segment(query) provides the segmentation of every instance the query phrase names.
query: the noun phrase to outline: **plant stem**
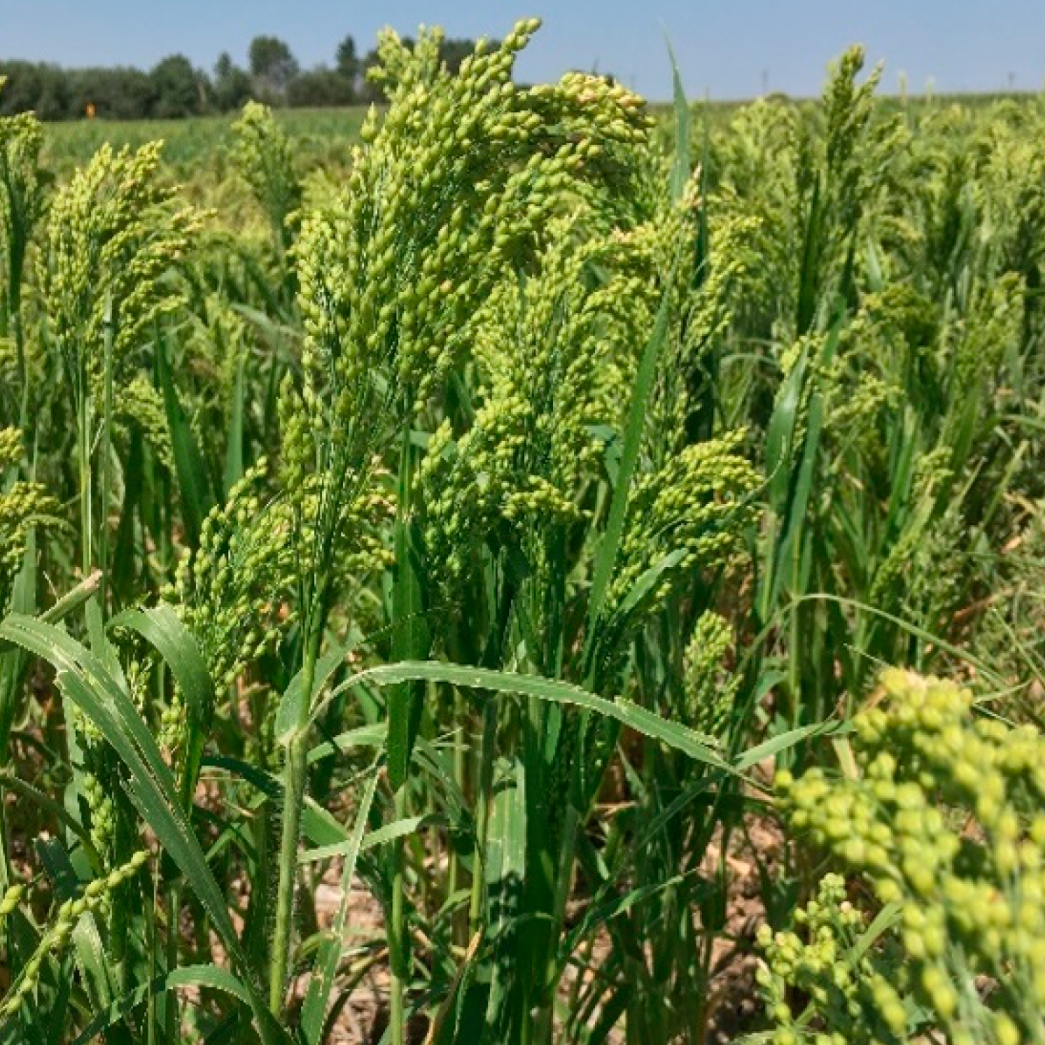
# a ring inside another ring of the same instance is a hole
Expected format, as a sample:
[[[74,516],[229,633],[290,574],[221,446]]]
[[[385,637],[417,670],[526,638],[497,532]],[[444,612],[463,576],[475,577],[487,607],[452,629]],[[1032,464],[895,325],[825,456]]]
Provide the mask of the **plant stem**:
[[[323,628],[321,607],[325,601],[325,594],[320,590],[313,611],[310,615],[302,672],[303,693],[297,729],[288,747],[284,769],[284,799],[275,926],[270,964],[269,1001],[270,1012],[279,1017],[283,1006],[291,942],[294,896],[297,877],[297,852],[307,773],[307,724]]]
[[[14,299],[14,293],[16,289],[20,298],[20,287],[15,283],[12,288],[12,313],[11,320],[14,340],[16,347],[18,372],[21,383],[20,416],[20,426],[27,435],[31,436],[29,403],[30,397],[30,378],[28,361],[25,350],[24,333],[21,317],[20,302]]]
[[[406,1037],[405,1002],[405,986],[409,975],[405,917],[405,862],[404,839],[399,839],[394,843],[393,860],[392,904],[389,944],[391,973],[390,996],[390,1033],[392,1045],[405,1045]],[[395,794],[395,817],[397,821],[404,819],[407,813],[407,785],[403,784]]]
[[[559,940],[565,921],[566,908],[572,882],[577,838],[581,825],[581,817],[571,803],[567,803],[562,829],[562,836],[556,871],[556,887],[552,903],[551,918],[552,928],[549,941]],[[560,974],[557,968],[557,958],[553,946],[543,956],[543,966],[535,971],[541,978],[538,988],[531,1039],[537,1045],[551,1045],[553,1028],[554,1002]]]
[[[461,794],[466,794],[468,786],[466,739],[465,737],[468,708],[459,688],[454,687],[452,695],[453,721],[456,727],[453,744],[454,780]],[[461,887],[462,877],[462,865],[457,847],[451,841],[448,853],[448,882],[446,892],[447,898],[455,896]],[[452,929],[452,938],[455,944],[463,946],[467,943],[468,937],[463,907],[454,910]]]
[[[469,913],[469,932],[472,937],[481,930],[484,887],[483,868],[485,864],[493,786],[493,775],[497,726],[497,702],[488,696],[483,706],[483,730],[481,743],[479,775],[476,800],[476,840],[472,872],[472,886]]]
[[[93,532],[92,511],[92,491],[90,457],[89,418],[89,398],[84,388],[78,400],[78,421],[77,444],[79,476],[81,556],[81,569],[83,579],[92,574],[92,536]]]
[[[397,660],[424,659],[430,651],[430,637],[424,612],[425,604],[420,564],[423,557],[416,514],[416,467],[419,454],[412,441],[408,423],[403,427],[399,474],[397,514],[395,530],[395,568],[392,593],[392,655]],[[398,838],[392,842],[392,908],[390,916],[389,943],[391,982],[391,1012],[390,1029],[392,1045],[404,1045],[406,1033],[405,995],[411,972],[410,940],[406,927],[405,865],[406,859],[406,838]],[[421,718],[423,687],[418,682],[407,682],[390,693],[388,708],[388,769],[390,785],[395,789],[395,817],[400,821],[406,816],[411,752]]]
[[[178,967],[178,947],[179,919],[181,903],[181,893],[180,884],[176,881],[171,883],[167,897],[166,972]],[[178,996],[175,991],[167,991],[164,996],[164,1032],[166,1042],[175,1042],[177,1038],[177,1030],[179,1023],[179,1011]]]
[[[99,601],[104,614],[107,607],[108,597],[109,539],[108,526],[111,492],[112,417],[113,409],[113,347],[115,334],[112,296],[106,300],[104,319],[104,391],[101,448],[100,528],[99,533],[99,563],[102,569],[101,586]]]

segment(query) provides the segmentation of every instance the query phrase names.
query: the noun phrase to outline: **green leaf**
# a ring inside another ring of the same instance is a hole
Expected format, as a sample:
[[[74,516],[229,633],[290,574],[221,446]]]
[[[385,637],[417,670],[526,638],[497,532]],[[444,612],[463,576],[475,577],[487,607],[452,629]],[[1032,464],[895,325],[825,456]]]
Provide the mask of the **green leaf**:
[[[794,362],[778,392],[776,401],[767,429],[765,445],[766,472],[769,478],[768,490],[770,505],[779,516],[786,510],[787,493],[791,476],[791,455],[800,403],[805,384],[805,376],[808,366],[808,347],[803,347],[798,359]]]
[[[44,812],[66,826],[76,837],[91,861],[93,867],[100,872],[102,868],[102,862],[91,840],[90,833],[65,807],[14,774],[12,770],[8,769],[0,773],[0,790],[7,788],[17,793],[23,800],[36,805]]]
[[[382,747],[386,743],[387,733],[387,723],[381,722],[344,732],[310,749],[307,756],[308,764],[312,764],[358,747]]]
[[[756,765],[763,760],[774,756],[799,744],[805,740],[817,736],[827,735],[841,728],[840,723],[828,721],[797,728],[780,734],[742,753],[737,759],[736,768],[740,771],[744,771]]]
[[[181,791],[183,807],[190,808],[215,703],[215,692],[207,664],[195,639],[170,605],[164,603],[147,610],[129,609],[110,621],[109,628],[127,628],[138,633],[158,651],[172,672],[188,708],[188,733]]]
[[[240,759],[229,756],[215,755],[203,758],[203,765],[222,769],[236,774],[256,788],[259,792],[278,806],[283,804],[284,785],[281,779]],[[337,845],[346,839],[345,830],[329,812],[307,797],[302,812],[302,832],[317,846]]]
[[[629,408],[617,477],[605,532],[596,552],[588,608],[588,633],[586,638],[589,682],[594,666],[595,640],[606,594],[615,568],[629,500],[631,484],[641,445],[648,399],[652,389],[660,355],[667,338],[670,315],[670,295],[666,290],[659,307],[652,332],[641,359]]]
[[[675,722],[669,721],[640,706],[625,700],[610,701],[569,683],[544,678],[494,670],[432,662],[404,662],[397,664],[380,666],[363,671],[342,683],[334,692],[342,692],[367,683],[386,686],[412,680],[447,683],[486,691],[536,697],[542,700],[584,708],[601,714],[709,765],[729,771],[729,766],[712,748],[714,740]]]
[[[672,71],[673,91],[673,111],[675,122],[675,152],[670,184],[671,196],[676,202],[681,199],[690,176],[691,160],[690,152],[691,148],[690,112],[675,54],[669,40],[666,41]]]
[[[283,748],[288,748],[300,732],[300,723],[308,720],[307,714],[303,714],[305,703],[311,708],[331,677],[343,663],[350,650],[340,647],[331,651],[318,661],[315,668],[312,691],[309,695],[304,692],[304,671],[298,671],[293,678],[282,696],[277,712],[275,724],[275,739]]]
[[[11,730],[22,709],[24,689],[23,684],[30,660],[23,650],[13,650],[5,657],[0,646],[0,764],[6,764]],[[36,608],[36,592],[37,580],[35,531],[30,531],[21,568],[16,577],[11,597],[11,608],[26,615],[32,614]]]
[[[168,361],[166,337],[161,333],[156,340],[156,356],[159,380],[162,389],[173,450],[176,476],[181,499],[183,517],[191,546],[197,548],[204,519],[214,502],[208,483],[205,461],[175,388]]]
[[[826,236],[823,229],[823,207],[821,182],[818,176],[813,188],[805,230],[797,299],[796,330],[799,336],[806,334],[811,328],[815,319],[820,289],[820,275],[821,257],[824,249]]]
[[[236,976],[227,970],[212,964],[199,964],[176,969],[166,975],[136,988],[114,1002],[105,1010],[97,1013],[72,1043],[72,1045],[85,1045],[114,1025],[147,1000],[149,996],[184,987],[202,987],[221,991],[246,1004],[250,1005],[250,992]]]
[[[241,358],[237,366],[235,383],[233,390],[226,446],[226,456],[224,474],[224,489],[226,498],[233,486],[243,478],[244,472],[244,409],[245,387],[245,358]]]
[[[404,435],[400,466],[398,511],[395,528],[395,564],[392,595],[392,653],[395,660],[404,660],[427,656],[430,643],[427,622],[424,612],[422,584],[422,547],[414,502],[414,473],[416,452],[407,429]],[[423,689],[410,680],[397,685],[391,691],[388,702],[388,733],[387,742],[389,783],[397,792],[407,780],[412,749],[419,724]]]
[[[449,819],[443,814],[431,813],[420,816],[410,817],[395,821],[365,835],[359,845],[352,839],[304,851],[299,855],[298,862],[304,864],[351,854],[354,850],[365,851],[397,839],[415,835],[425,828],[435,826],[445,826]]]
[[[495,916],[487,930],[488,936],[497,943],[486,1017],[487,1025],[501,1032],[493,1040],[519,1040],[517,1028],[512,1027],[512,1020],[531,1018],[528,1012],[521,1016],[511,1003],[514,985],[523,974],[518,958],[520,941],[518,937],[516,920],[522,912],[526,862],[526,777],[522,764],[517,761],[513,766],[507,786],[501,787],[494,795],[487,838],[484,873],[485,885]]]
[[[378,774],[372,770],[357,812],[355,825],[348,846],[345,850],[341,881],[342,899],[336,916],[325,936],[315,961],[301,1015],[301,1030],[307,1045],[320,1045],[326,1014],[334,987],[337,968],[341,955],[356,864],[377,786]]]
[[[661,578],[685,559],[688,553],[685,549],[675,549],[646,570],[638,577],[626,596],[621,602],[616,616],[624,622],[638,609],[656,588]]]
[[[60,599],[37,618],[45,623],[56,623],[75,611],[97,594],[100,588],[101,572],[96,570]],[[18,648],[15,643],[0,638],[0,654]],[[31,615],[15,604],[11,610],[27,617]]]
[[[143,818],[183,874],[204,907],[230,956],[242,969],[248,966],[229,916],[223,892],[206,863],[204,854],[180,803],[172,773],[164,761],[148,726],[141,718],[129,696],[109,674],[100,658],[54,626],[13,614],[0,625],[0,639],[6,639],[49,661],[57,671],[56,680],[61,690],[98,729],[130,772],[124,790]],[[284,1040],[283,1032],[274,1029],[260,996],[251,989],[251,1007],[267,1045]]]

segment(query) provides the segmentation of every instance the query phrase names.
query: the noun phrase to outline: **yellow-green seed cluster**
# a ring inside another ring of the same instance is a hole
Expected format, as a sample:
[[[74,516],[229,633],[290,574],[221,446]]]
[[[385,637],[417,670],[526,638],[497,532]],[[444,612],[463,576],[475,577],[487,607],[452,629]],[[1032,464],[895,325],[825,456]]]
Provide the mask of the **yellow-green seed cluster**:
[[[745,434],[736,432],[685,448],[661,468],[637,477],[632,490],[621,543],[620,565],[607,597],[610,607],[621,608],[639,580],[653,567],[664,567],[653,582],[646,605],[657,606],[679,580],[695,571],[724,565],[738,551],[744,531],[756,518],[752,496],[761,483],[756,471],[740,452]],[[667,557],[680,553],[667,567]]]
[[[363,129],[364,144],[355,151],[351,176],[338,201],[306,219],[296,251],[304,332],[303,383],[300,392],[287,384],[283,392],[284,459],[287,476],[303,480],[315,472],[322,478],[314,503],[339,542],[351,528],[343,517],[345,502],[358,502],[368,489],[367,464],[397,420],[421,410],[441,392],[446,376],[480,337],[491,298],[513,272],[532,268],[554,218],[584,199],[599,176],[597,161],[607,146],[637,142],[648,134],[650,118],[634,95],[596,78],[569,77],[553,89],[521,89],[512,82],[513,60],[539,26],[535,19],[518,23],[497,46],[480,44],[452,76],[438,59],[439,33],[425,30],[411,49],[390,32],[382,34],[374,76],[383,83],[391,104],[382,117],[372,110]],[[537,480],[518,494],[513,511],[530,512],[554,501],[551,488]]]
[[[0,1006],[0,1018],[8,1018],[15,1014],[36,988],[45,961],[52,955],[60,956],[68,945],[73,932],[80,919],[104,905],[112,891],[138,874],[150,858],[149,850],[139,850],[125,863],[114,869],[104,877],[93,880],[77,898],[64,901],[59,907],[56,919],[43,935],[36,949],[23,968]],[[3,901],[6,905],[13,895],[10,891]]]
[[[216,406],[223,407],[233,395],[238,372],[249,361],[250,343],[250,332],[246,321],[229,298],[217,292],[212,292],[202,299],[192,317],[192,328],[188,343],[192,369],[204,387],[211,393]]]
[[[733,628],[721,614],[709,609],[698,618],[684,654],[683,677],[686,721],[698,731],[709,736],[718,737],[727,722],[740,685],[740,679],[731,671],[727,659],[734,648],[735,638]]]
[[[134,375],[120,390],[118,399],[114,404],[116,417],[125,436],[127,427],[136,426],[157,460],[170,474],[174,474],[174,450],[165,405],[158,389],[143,373]]]
[[[185,254],[199,218],[194,210],[176,203],[172,189],[164,183],[159,170],[161,143],[155,142],[133,152],[127,147],[115,152],[107,143],[57,194],[52,205],[46,247],[41,253],[38,277],[47,311],[49,334],[64,361],[77,395],[98,394],[105,367],[106,329],[111,328],[111,372],[116,383],[121,384],[132,370],[155,322],[177,310],[184,297],[176,284],[162,278]]]
[[[86,770],[83,776],[83,794],[90,816],[90,832],[91,842],[104,861],[108,861],[115,832],[115,806],[112,792],[95,773]],[[94,738],[91,747],[99,747],[100,737]]]
[[[0,901],[0,918],[5,918],[18,908],[26,894],[26,888],[24,884],[18,883],[8,887]]]
[[[291,524],[282,501],[263,503],[261,485],[267,466],[263,458],[231,489],[226,504],[212,510],[204,521],[198,550],[179,564],[172,596],[176,609],[197,641],[218,687],[230,687],[246,668],[278,640],[281,623],[279,610],[293,582]]]
[[[0,615],[6,610],[11,594],[11,587],[25,555],[27,540],[34,526],[41,522],[54,521],[53,516],[58,506],[39,483],[24,481],[3,482],[5,475],[12,474],[23,457],[22,434],[17,428],[0,428]]]
[[[900,906],[899,934],[913,998],[932,1012],[937,1025],[955,1041],[1033,1040],[1045,1032],[1045,816],[1045,741],[1033,727],[1012,728],[993,718],[975,715],[971,693],[949,681],[889,669],[873,704],[853,719],[857,776],[835,779],[817,767],[795,780],[783,772],[777,782],[782,805],[794,827],[825,847],[852,870],[866,875],[880,901]],[[982,979],[994,985],[985,998],[977,986]],[[990,1030],[986,1039],[972,1036],[977,1026]]]
[[[279,243],[284,250],[291,245],[299,227],[303,192],[301,180],[295,169],[291,143],[267,106],[252,101],[247,103],[233,127],[236,137],[234,156],[237,167],[271,222]]]
[[[510,76],[515,54],[524,46],[537,25],[522,23],[495,49],[468,58],[455,78],[431,66],[431,38],[423,35],[414,53],[387,35],[380,48],[387,77],[394,77],[390,107],[380,124],[373,115],[365,129],[366,142],[355,154],[351,178],[339,203],[307,221],[298,253],[302,308],[306,334],[305,367],[313,379],[306,389],[306,401],[332,382],[334,416],[358,406],[357,400],[337,401],[375,367],[382,368],[411,405],[423,403],[467,343],[470,319],[500,275],[511,246],[533,235],[563,190],[575,177],[593,143],[565,141],[549,155],[536,146],[541,119],[522,108]]]
[[[591,122],[584,138],[559,132],[531,108],[529,94],[511,83],[513,59],[538,26],[534,21],[519,24],[494,50],[481,49],[462,64],[459,76],[451,77],[431,63],[432,38],[423,34],[414,53],[387,35],[380,50],[387,79],[394,75],[391,107],[380,124],[375,114],[368,121],[365,145],[356,154],[351,180],[337,206],[311,220],[299,252],[307,343],[305,363],[315,369],[326,359],[340,387],[348,388],[367,367],[388,366],[390,376],[416,402],[423,402],[467,342],[471,317],[500,277],[514,250],[531,241],[571,187],[578,187],[587,160],[598,150],[599,129]],[[559,99],[560,115],[577,118],[584,112],[569,90]],[[634,124],[618,103],[623,124],[614,134]]]
[[[470,427],[455,441],[451,421],[444,421],[431,439],[421,472],[428,558],[433,568],[432,580],[451,601],[459,579],[485,539],[510,540],[524,548],[531,565],[540,572],[543,551],[529,539],[531,534],[546,533],[550,524],[569,526],[585,518],[584,493],[598,475],[605,443],[595,435],[598,426],[620,429],[634,358],[634,313],[624,306],[634,277],[610,269],[613,239],[588,230],[586,211],[550,224],[551,242],[537,258],[538,269],[530,278],[502,282],[477,317],[475,353],[480,401]]]
[[[773,933],[765,924],[759,930],[758,941],[766,962],[755,973],[773,1026],[772,1045],[797,1045],[804,1040],[820,1045],[891,1045],[907,1041],[909,1016],[901,994],[907,983],[906,970],[896,960],[897,955],[869,949],[860,955],[858,943],[868,924],[862,913],[847,900],[844,880],[838,874],[828,874],[821,880],[816,898],[794,912],[795,929]]]
[[[44,141],[43,127],[33,112],[24,112],[0,117],[0,271],[5,275],[0,287],[0,304],[3,312],[9,316],[20,304],[11,298],[12,290],[16,295],[34,230],[44,215],[48,178],[40,162],[40,156]],[[0,78],[0,92],[3,87],[3,78]]]

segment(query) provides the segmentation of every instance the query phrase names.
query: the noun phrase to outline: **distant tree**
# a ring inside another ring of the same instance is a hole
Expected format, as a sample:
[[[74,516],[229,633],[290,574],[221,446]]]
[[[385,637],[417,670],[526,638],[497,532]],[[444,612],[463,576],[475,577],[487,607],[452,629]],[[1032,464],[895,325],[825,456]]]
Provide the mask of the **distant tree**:
[[[219,56],[214,68],[213,83],[213,105],[220,111],[225,112],[241,108],[252,96],[251,76],[243,69],[235,65],[231,57],[226,51]]]
[[[299,66],[288,45],[282,40],[273,36],[258,36],[253,39],[249,48],[249,61],[251,74],[254,79],[256,90],[270,101],[284,101],[290,83],[299,73]]]
[[[173,55],[161,60],[150,73],[154,92],[152,115],[162,118],[179,118],[198,114],[203,111],[205,102],[205,88],[201,76],[194,68],[188,58],[182,55]]]
[[[341,80],[341,86],[336,92],[337,100],[331,104],[351,104],[359,99],[361,91],[360,81],[363,71],[363,66],[354,37],[348,34],[339,44],[336,52],[334,73]]]
[[[7,79],[0,92],[0,116],[31,110],[42,120],[58,120],[67,118],[72,114],[68,74],[61,67],[44,63],[35,63],[23,61],[2,61],[0,65],[0,76]]]
[[[348,34],[339,45],[336,52],[335,67],[338,74],[348,81],[355,87],[361,72],[361,63],[354,37]]]
[[[340,106],[351,105],[356,99],[356,91],[353,83],[341,74],[338,70],[321,66],[300,74],[291,81],[287,91],[287,101],[290,106],[303,108]]]
[[[140,119],[152,113],[156,96],[155,87],[151,76],[141,70],[127,67],[71,69],[68,74],[70,92],[70,114],[74,117],[82,116],[89,105],[93,105],[98,116],[113,119]]]
[[[252,97],[275,105],[286,104],[301,107],[345,106],[358,101],[384,101],[383,88],[367,79],[367,71],[378,62],[376,48],[361,56],[353,35],[346,35],[336,49],[333,67],[321,65],[303,72],[286,42],[275,36],[256,36],[249,46],[249,71],[237,65],[226,51],[218,57],[211,78],[182,55],[167,56],[149,72],[127,67],[66,69],[50,64],[19,61],[0,61],[0,76],[8,76],[8,82],[0,94],[0,114],[35,110],[43,120],[79,119],[88,111],[108,119],[135,119],[150,116],[178,118],[212,110],[227,111],[240,109]],[[474,50],[474,41],[463,37],[443,41],[440,54],[449,71],[457,73],[466,56]],[[412,48],[414,40],[404,36],[403,45]]]

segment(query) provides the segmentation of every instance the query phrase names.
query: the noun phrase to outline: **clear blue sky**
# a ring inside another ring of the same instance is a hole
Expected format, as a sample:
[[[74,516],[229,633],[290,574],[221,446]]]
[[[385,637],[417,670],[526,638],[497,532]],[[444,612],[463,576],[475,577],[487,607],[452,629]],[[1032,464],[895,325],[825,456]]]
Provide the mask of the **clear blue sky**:
[[[365,3],[333,0],[0,0],[0,56],[52,60],[66,65],[131,64],[147,67],[169,53],[183,53],[208,70],[223,49],[244,65],[249,39],[262,32],[284,37],[303,66],[330,61],[339,39],[352,32],[363,52],[371,47],[378,27],[388,23],[407,33],[421,23],[444,25],[452,36],[500,35],[519,15],[539,14],[545,19],[544,29],[519,64],[519,78],[532,81],[554,78],[570,67],[612,72],[650,98],[666,98],[671,90],[662,34],[670,34],[689,94],[725,98],[749,97],[768,87],[801,95],[818,92],[827,61],[851,42],[864,42],[872,59],[886,59],[885,88],[894,90],[903,71],[912,91],[921,90],[930,78],[940,91],[995,90],[1014,83],[1017,88],[1040,90],[1045,79],[1045,0],[663,0],[369,0]]]

